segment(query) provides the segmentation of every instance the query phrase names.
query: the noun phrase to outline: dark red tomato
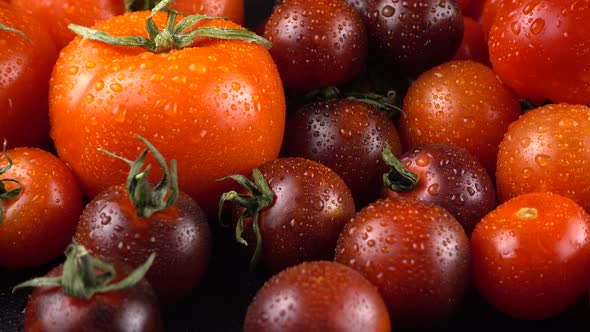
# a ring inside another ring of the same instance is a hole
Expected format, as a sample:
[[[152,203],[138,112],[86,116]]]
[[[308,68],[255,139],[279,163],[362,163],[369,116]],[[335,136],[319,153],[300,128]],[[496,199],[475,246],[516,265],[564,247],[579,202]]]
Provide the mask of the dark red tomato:
[[[462,7],[462,11],[464,15],[470,17],[479,22],[481,21],[481,17],[484,5],[487,2],[491,0],[471,0],[467,6],[466,7]]]
[[[485,300],[498,310],[508,315],[521,319],[536,320],[547,319],[558,315],[585,295],[590,277],[590,217],[582,207],[569,198],[550,193],[531,193],[518,196],[498,207],[484,218],[476,227],[471,238],[473,276],[476,287]]]
[[[391,331],[389,313],[377,289],[366,279],[356,271],[344,265],[327,261],[316,262],[307,262],[288,268],[274,276],[263,285],[249,305],[244,324],[244,332],[280,331],[289,332],[310,331],[341,332],[348,331],[352,332],[361,331],[371,332],[376,331]]]
[[[157,332],[163,330],[158,300],[151,286],[144,278],[143,279],[131,287],[120,290],[94,294],[90,299],[81,299],[65,295],[63,289],[57,286],[35,288],[29,298],[24,316],[24,332],[100,331],[121,332]],[[114,262],[116,273],[113,283],[120,281],[132,271],[127,265]],[[63,263],[47,273],[47,277],[57,277],[62,275],[63,269]]]
[[[387,306],[394,326],[415,328],[433,324],[450,316],[462,301],[469,284],[469,240],[459,222],[442,208],[431,203],[408,198],[382,199],[370,204],[355,215],[342,232],[337,245],[335,260],[359,271],[378,288]]]
[[[46,147],[50,144],[48,110],[48,100],[49,78],[58,53],[54,43],[44,27],[33,17],[5,2],[0,2],[0,23],[24,33],[32,42],[27,41],[23,36],[17,33],[0,29],[0,119],[0,137],[7,139],[11,146]]]
[[[496,207],[496,195],[493,182],[485,169],[474,156],[463,149],[449,144],[434,143],[417,147],[403,154],[399,160],[405,169],[419,176],[414,188],[408,191],[398,192],[394,191],[390,188],[386,188],[386,195],[394,197],[402,196],[415,198],[436,204],[444,208],[460,222],[467,234],[471,234],[475,226],[485,215]],[[396,177],[390,177],[394,182]]]
[[[464,16],[464,33],[461,45],[452,60],[472,60],[487,65],[491,66],[489,58],[489,53],[486,39],[482,29],[482,25],[471,18]]]
[[[477,157],[491,175],[495,174],[496,158],[499,144],[510,123],[517,119],[521,113],[519,102],[510,90],[500,82],[491,68],[476,62],[455,60],[438,66],[425,73],[412,83],[404,99],[404,111],[399,120],[399,133],[406,150],[421,144],[436,142],[453,144],[464,148]]]
[[[520,1],[514,6],[506,6],[497,12],[489,37],[490,58],[494,69],[500,79],[521,97],[529,99],[535,104],[541,104],[549,100],[555,103],[590,104],[590,58],[587,53],[590,48],[590,25],[584,23],[590,16],[590,1],[554,0],[538,0],[536,1]]]
[[[260,262],[271,272],[277,272],[285,268],[305,261],[327,259],[333,257],[337,239],[344,225],[355,214],[355,206],[351,192],[342,179],[331,169],[317,162],[302,158],[280,158],[261,165],[259,169],[270,189],[271,204],[259,212],[258,221],[262,243]],[[244,238],[251,249],[255,248],[257,243],[253,225],[253,218],[246,218],[244,222]],[[239,207],[234,215],[236,221],[244,209]],[[247,195],[252,193],[244,189],[241,193]]]
[[[350,5],[343,0],[283,0],[275,7],[265,27],[263,36],[274,45],[270,50],[273,59],[277,65],[284,87],[290,89],[307,91],[334,85],[341,85],[348,82],[359,73],[365,61],[367,54],[367,34],[360,14]]]
[[[77,181],[70,169],[65,163],[50,153],[40,149],[23,147],[8,150],[7,153],[13,162],[12,167],[6,172],[0,175],[0,180],[15,179],[19,181],[22,187],[20,194],[15,198],[2,200],[3,217],[0,226],[0,266],[13,269],[36,266],[46,264],[61,256],[64,250],[70,243],[83,207],[81,190]],[[8,190],[15,188],[15,184],[10,182],[2,182]],[[0,165],[3,167],[7,165],[6,157],[0,157]]]
[[[181,191],[175,204],[167,209],[156,212],[149,217],[139,217],[136,208],[129,198],[127,189],[123,185],[112,187],[99,194],[85,207],[76,230],[75,240],[95,255],[116,258],[134,267],[144,262],[152,252],[157,253],[157,258],[146,276],[163,303],[175,302],[184,297],[196,286],[207,269],[211,247],[211,237],[209,225],[203,211],[193,199]]]
[[[397,130],[392,122],[384,113],[365,103],[346,99],[333,100],[319,101],[307,104],[291,114],[287,121],[283,143],[282,154],[288,156],[298,156],[317,161],[327,166],[336,172],[345,182],[351,190],[357,207],[361,207],[377,198],[382,190],[382,175],[389,169],[380,156],[386,143],[390,145],[394,155],[399,156],[401,152],[401,145]]]
[[[125,1],[117,0],[15,0],[11,0],[12,4],[35,17],[39,22],[43,23],[53,40],[58,49],[62,48],[70,42],[75,37],[75,33],[68,28],[68,24],[73,23],[85,26],[91,26],[99,21],[107,19],[117,15],[122,15],[125,11]]]
[[[458,3],[461,9],[461,10],[465,10],[467,8],[471,1],[469,0],[458,0]]]
[[[395,70],[400,71],[411,76],[415,76],[435,66],[451,59],[459,47],[463,36],[463,22],[461,10],[456,0],[445,1],[435,0],[406,0],[402,1],[380,0],[367,0],[365,19],[370,41],[378,54]]]

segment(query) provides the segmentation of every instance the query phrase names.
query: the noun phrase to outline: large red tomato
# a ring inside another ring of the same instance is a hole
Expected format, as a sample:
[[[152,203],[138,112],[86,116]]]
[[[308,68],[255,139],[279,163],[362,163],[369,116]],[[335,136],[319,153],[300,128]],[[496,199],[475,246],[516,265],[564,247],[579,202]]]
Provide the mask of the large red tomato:
[[[140,47],[114,46],[78,37],[62,50],[51,79],[50,106],[51,133],[58,155],[69,163],[80,178],[85,194],[93,196],[109,186],[125,182],[128,166],[96,149],[102,148],[132,160],[141,149],[140,142],[133,138],[135,134],[141,135],[160,148],[165,158],[178,160],[179,188],[189,194],[210,214],[215,210],[221,193],[229,188],[227,183],[217,183],[216,179],[235,173],[245,173],[265,162],[278,156],[285,124],[285,99],[278,71],[266,47],[259,43],[209,38],[200,38],[188,47],[157,53],[147,52]],[[145,26],[148,12],[137,12],[123,15],[97,24],[94,28],[114,35],[140,35],[147,38]],[[211,26],[244,29],[230,20],[203,20],[194,27]],[[167,20],[164,14],[157,14],[154,20],[161,30]],[[155,169],[150,174],[156,179],[162,173]]]

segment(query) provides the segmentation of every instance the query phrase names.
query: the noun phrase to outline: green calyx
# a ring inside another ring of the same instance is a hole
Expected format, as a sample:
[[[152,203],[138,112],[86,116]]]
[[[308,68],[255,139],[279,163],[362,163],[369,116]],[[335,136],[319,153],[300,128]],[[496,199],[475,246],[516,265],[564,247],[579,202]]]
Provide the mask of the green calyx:
[[[126,186],[128,192],[129,198],[136,208],[136,212],[139,217],[149,217],[154,213],[168,208],[176,202],[179,192],[177,172],[176,160],[171,160],[169,169],[163,156],[151,143],[141,136],[136,135],[147,147],[134,162],[102,149],[98,150],[125,162],[131,167],[127,177]],[[154,187],[148,182],[148,174],[151,168],[150,165],[144,168],[145,161],[148,151],[151,152],[163,171],[164,174],[160,182]]]
[[[8,199],[14,199],[19,196],[22,190],[22,186],[20,182],[13,178],[5,178],[0,180],[0,226],[3,221],[3,202]],[[3,145],[2,153],[5,157],[7,161],[7,165],[0,168],[0,175],[5,173],[13,166],[12,160],[6,152],[7,142],[8,141],[4,140]],[[8,190],[5,184],[11,182],[16,184],[15,188]]]
[[[103,293],[117,291],[131,287],[139,282],[145,275],[155,259],[155,253],[152,253],[145,262],[125,278],[115,283],[111,283],[116,276],[116,272],[114,266],[90,255],[87,249],[75,243],[68,247],[66,251],[66,259],[64,263],[62,276],[53,277],[45,277],[35,278],[24,282],[14,287],[13,292],[20,288],[31,287],[53,287],[57,286],[62,288],[65,295],[81,299],[90,299],[95,293]]]
[[[365,103],[370,105],[385,113],[390,119],[393,118],[402,112],[401,108],[395,104],[396,94],[395,90],[389,90],[385,95],[373,92],[342,91],[336,87],[328,87],[321,89],[312,91],[303,98],[308,101],[318,99],[322,100],[343,99],[347,99]]]
[[[32,43],[31,39],[24,33],[21,31],[7,26],[1,23],[0,24],[0,30],[8,31],[11,32],[16,33],[20,35],[30,43]]]
[[[216,181],[223,181],[227,179],[233,179],[250,191],[251,194],[239,194],[235,191],[230,191],[222,194],[219,202],[218,217],[221,223],[221,217],[224,205],[227,201],[232,202],[244,208],[244,212],[240,216],[236,225],[235,232],[235,237],[237,242],[247,246],[247,241],[242,237],[244,225],[244,220],[251,217],[253,230],[256,237],[256,246],[250,261],[250,268],[254,269],[258,262],[262,253],[262,238],[259,223],[259,216],[261,211],[272,205],[274,198],[274,194],[260,170],[256,168],[252,170],[253,181],[242,175],[234,175],[222,178]]]
[[[191,45],[198,37],[206,37],[222,39],[233,39],[259,43],[269,48],[271,47],[270,42],[252,32],[245,30],[231,28],[209,27],[200,27],[186,32],[184,31],[201,21],[207,19],[215,19],[219,18],[203,15],[193,15],[187,16],[177,23],[176,20],[178,13],[166,6],[174,0],[163,0],[154,6],[146,22],[146,29],[148,33],[148,39],[141,36],[114,36],[104,32],[97,30],[73,24],[69,24],[67,27],[83,38],[106,43],[112,45],[136,47],[141,47],[153,53],[163,53],[175,49],[180,49]],[[165,11],[168,15],[165,27],[161,30],[155,25],[154,16],[160,11]],[[131,5],[127,1],[125,5]]]
[[[383,175],[383,181],[385,186],[391,190],[398,193],[411,191],[415,189],[419,180],[419,175],[406,169],[403,165],[392,153],[390,145],[386,144],[382,153],[382,157],[386,164],[390,167],[390,171],[384,174]]]

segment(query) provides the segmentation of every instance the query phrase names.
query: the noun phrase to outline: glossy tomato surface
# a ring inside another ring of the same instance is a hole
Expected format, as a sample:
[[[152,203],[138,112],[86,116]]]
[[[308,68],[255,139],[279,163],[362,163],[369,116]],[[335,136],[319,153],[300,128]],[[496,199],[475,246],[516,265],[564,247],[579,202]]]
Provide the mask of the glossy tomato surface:
[[[471,238],[472,266],[474,282],[480,294],[497,309],[509,315],[522,319],[547,319],[563,312],[587,292],[590,275],[590,217],[581,206],[570,199],[556,194],[546,193],[529,193],[517,197],[501,205],[485,217],[477,226]]]
[[[223,17],[227,18],[240,25],[244,25],[245,21],[244,6],[244,0],[176,0],[170,4],[170,8],[174,9],[185,15],[198,14]]]
[[[96,149],[103,148],[123,157],[133,159],[140,149],[139,142],[132,137],[137,133],[159,147],[164,158],[178,160],[178,175],[180,188],[189,194],[210,214],[214,214],[219,196],[228,184],[215,182],[217,178],[236,173],[243,173],[278,155],[284,130],[285,112],[284,94],[278,73],[266,48],[261,44],[232,40],[199,39],[192,47],[156,54],[137,48],[114,46],[78,38],[62,51],[52,75],[50,101],[51,134],[60,157],[71,165],[81,181],[85,194],[91,197],[110,186],[125,182],[127,166]],[[96,28],[118,35],[138,34],[146,36],[145,23],[147,12],[136,12],[101,22]],[[238,28],[230,21],[206,20],[203,24]],[[158,24],[163,25],[165,18],[164,14],[156,16]],[[155,179],[161,176],[159,169],[151,173]]]

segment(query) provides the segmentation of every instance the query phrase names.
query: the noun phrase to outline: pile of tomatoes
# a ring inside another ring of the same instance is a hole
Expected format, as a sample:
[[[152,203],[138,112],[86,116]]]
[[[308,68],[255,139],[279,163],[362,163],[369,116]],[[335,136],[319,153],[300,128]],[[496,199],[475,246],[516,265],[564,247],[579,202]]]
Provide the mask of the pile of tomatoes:
[[[583,22],[590,14],[590,0],[324,0],[124,1],[0,1],[0,136],[5,140],[0,160],[0,309],[0,330],[50,331],[99,329],[112,331],[209,330],[279,331],[376,331],[462,329],[509,327],[530,330],[551,328],[555,323],[588,330],[586,300],[590,285],[590,56],[590,27]],[[21,284],[40,273],[49,277]]]

